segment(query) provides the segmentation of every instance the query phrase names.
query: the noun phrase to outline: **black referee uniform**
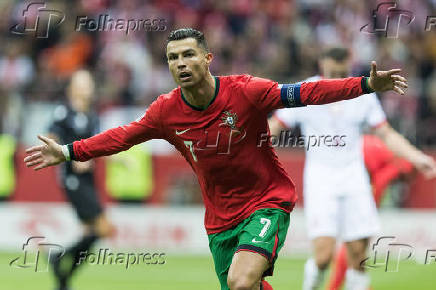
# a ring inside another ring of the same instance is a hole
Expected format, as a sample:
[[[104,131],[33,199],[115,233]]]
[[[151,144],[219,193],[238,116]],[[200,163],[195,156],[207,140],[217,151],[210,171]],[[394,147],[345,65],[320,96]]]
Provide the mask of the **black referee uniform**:
[[[61,168],[60,175],[61,180],[68,198],[75,209],[80,220],[85,223],[94,219],[103,212],[103,208],[98,198],[94,182],[94,174],[93,170],[82,173],[75,173],[71,162],[65,162]],[[88,138],[96,134],[99,129],[99,125],[98,118],[95,113],[91,112],[85,113],[74,111],[70,106],[60,105],[54,110],[54,120],[49,129],[49,132],[55,134],[59,139],[59,144],[68,144],[81,139]]]

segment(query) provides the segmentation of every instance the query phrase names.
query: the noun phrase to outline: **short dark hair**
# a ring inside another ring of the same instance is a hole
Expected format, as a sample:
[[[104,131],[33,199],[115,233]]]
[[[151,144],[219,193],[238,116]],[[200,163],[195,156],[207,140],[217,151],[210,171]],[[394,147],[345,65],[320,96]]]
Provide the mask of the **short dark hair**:
[[[330,58],[336,61],[341,62],[349,58],[350,55],[349,50],[343,47],[332,47],[334,48],[330,48],[324,51],[322,55],[322,59],[329,58]]]
[[[206,51],[209,52],[208,45],[203,33],[202,32],[192,28],[183,28],[171,31],[167,39],[167,44],[171,41],[180,40],[188,38],[192,38],[196,39],[198,45]]]

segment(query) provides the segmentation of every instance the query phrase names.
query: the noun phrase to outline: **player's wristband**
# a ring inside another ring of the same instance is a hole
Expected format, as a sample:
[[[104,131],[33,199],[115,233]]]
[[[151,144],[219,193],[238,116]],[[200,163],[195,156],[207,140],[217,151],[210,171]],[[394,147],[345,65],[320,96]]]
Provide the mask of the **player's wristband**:
[[[66,161],[71,161],[71,156],[67,145],[62,145],[62,152],[65,157]]]
[[[73,143],[69,143],[68,145],[67,143],[67,148],[68,148],[71,160],[76,160],[75,157],[73,146]]]
[[[374,91],[374,90],[370,88],[369,83],[369,77],[362,77],[361,81],[361,85],[363,93],[366,94],[373,93]]]

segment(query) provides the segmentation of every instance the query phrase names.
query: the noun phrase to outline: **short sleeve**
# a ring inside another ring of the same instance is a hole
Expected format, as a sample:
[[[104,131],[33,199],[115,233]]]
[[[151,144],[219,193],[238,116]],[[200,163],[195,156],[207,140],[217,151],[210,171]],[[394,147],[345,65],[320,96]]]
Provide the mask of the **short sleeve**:
[[[366,103],[365,122],[371,127],[377,127],[385,122],[386,122],[386,116],[378,99],[375,93],[373,93],[360,97],[365,99]]]
[[[286,107],[292,107],[303,106],[300,100],[300,84],[278,84],[278,83],[268,79],[260,78],[247,75],[244,80],[243,88],[243,94],[262,112],[268,113],[274,110]]]
[[[162,105],[162,100],[163,99],[159,98],[151,104],[147,109],[144,115],[136,121],[131,123],[137,123],[144,128],[143,129],[147,136],[147,140],[152,139],[158,139],[163,138],[162,121],[161,115]]]

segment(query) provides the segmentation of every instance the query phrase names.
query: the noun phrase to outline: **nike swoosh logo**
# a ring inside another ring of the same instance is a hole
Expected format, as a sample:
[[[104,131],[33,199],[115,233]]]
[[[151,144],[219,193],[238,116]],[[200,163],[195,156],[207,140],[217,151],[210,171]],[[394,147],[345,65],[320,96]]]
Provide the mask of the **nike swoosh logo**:
[[[257,238],[253,238],[252,241],[252,243],[268,243],[270,242],[259,241],[255,239]]]
[[[175,130],[176,135],[180,135],[185,133],[191,129],[189,128],[181,131]]]

